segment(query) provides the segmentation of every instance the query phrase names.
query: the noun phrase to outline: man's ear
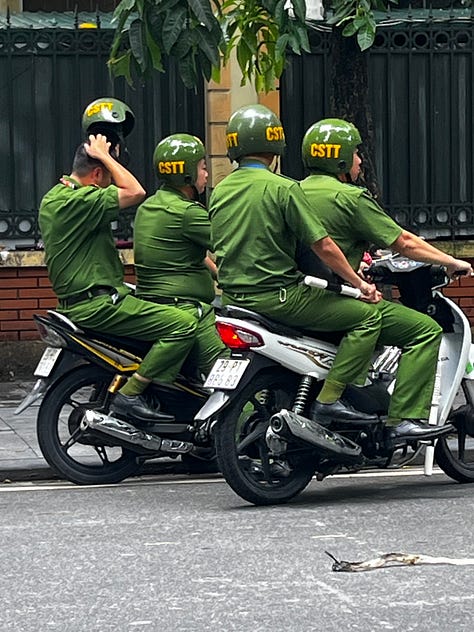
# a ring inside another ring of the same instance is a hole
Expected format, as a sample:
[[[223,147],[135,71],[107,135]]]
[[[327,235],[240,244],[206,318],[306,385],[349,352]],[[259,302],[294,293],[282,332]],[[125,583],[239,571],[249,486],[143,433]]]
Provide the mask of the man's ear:
[[[96,166],[91,172],[91,176],[95,185],[102,181],[103,175],[103,170],[100,166]]]

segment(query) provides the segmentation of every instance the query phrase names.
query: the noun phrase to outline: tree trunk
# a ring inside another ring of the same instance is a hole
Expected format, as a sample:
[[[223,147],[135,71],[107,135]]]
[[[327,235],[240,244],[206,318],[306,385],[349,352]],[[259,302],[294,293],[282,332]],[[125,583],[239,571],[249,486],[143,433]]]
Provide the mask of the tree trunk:
[[[362,165],[363,172],[361,178],[362,182],[369,190],[375,198],[379,198],[379,192],[374,161],[374,145],[372,115],[368,95],[368,70],[367,63],[368,53],[360,50],[355,37],[342,37],[342,29],[334,27],[332,36],[331,53],[332,90],[331,97],[331,110],[334,117],[350,121],[358,128],[363,142],[360,153],[363,160]]]

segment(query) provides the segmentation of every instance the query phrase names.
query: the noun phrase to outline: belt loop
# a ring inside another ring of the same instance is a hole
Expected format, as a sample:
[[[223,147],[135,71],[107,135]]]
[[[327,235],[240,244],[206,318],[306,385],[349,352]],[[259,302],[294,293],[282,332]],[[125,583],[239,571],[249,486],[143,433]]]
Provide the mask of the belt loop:
[[[287,299],[287,292],[286,288],[282,287],[279,291],[279,299],[280,303],[285,303]]]

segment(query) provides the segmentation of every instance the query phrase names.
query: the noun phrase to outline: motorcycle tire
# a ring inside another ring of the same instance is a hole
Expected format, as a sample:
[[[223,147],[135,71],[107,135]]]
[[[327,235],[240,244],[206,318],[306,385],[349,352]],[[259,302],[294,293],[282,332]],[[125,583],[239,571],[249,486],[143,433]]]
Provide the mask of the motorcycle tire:
[[[40,448],[45,459],[58,476],[77,484],[85,485],[117,483],[130,476],[137,473],[141,466],[135,453],[124,448],[107,445],[106,440],[82,435],[78,426],[83,412],[86,408],[103,409],[111,379],[111,374],[97,367],[88,365],[78,367],[60,379],[47,393],[40,407],[37,422],[37,435]]]
[[[284,459],[288,467],[283,477],[277,470],[282,470],[277,460],[272,458],[265,440],[265,434],[271,416],[283,408],[291,408],[299,384],[296,377],[284,371],[277,371],[261,373],[238,393],[231,405],[223,411],[222,416],[215,428],[215,443],[220,471],[231,488],[243,499],[255,505],[268,505],[285,503],[305,489],[313,477],[315,466],[307,451],[296,449],[289,443]]]
[[[435,450],[435,459],[439,467],[444,471],[446,475],[460,483],[474,483],[474,408],[470,405],[466,405],[453,412],[448,420],[453,422],[458,432],[452,435],[438,439]]]

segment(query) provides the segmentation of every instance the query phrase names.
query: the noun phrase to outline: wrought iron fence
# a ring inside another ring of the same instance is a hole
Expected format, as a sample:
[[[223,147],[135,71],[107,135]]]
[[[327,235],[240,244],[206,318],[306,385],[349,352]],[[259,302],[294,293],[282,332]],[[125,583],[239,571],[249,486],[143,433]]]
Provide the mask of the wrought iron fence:
[[[431,238],[456,238],[474,235],[474,190],[472,178],[474,146],[474,59],[473,34],[474,16],[471,10],[451,9],[445,10],[415,10],[381,17],[375,42],[368,55],[369,93],[374,125],[376,169],[384,206],[403,226]],[[282,117],[288,140],[288,148],[283,163],[284,171],[295,178],[304,177],[300,156],[300,143],[306,129],[317,120],[332,115],[329,105],[331,30],[325,23],[315,23],[311,37],[312,53],[301,57],[293,56],[281,83]]]
[[[201,86],[196,93],[186,90],[172,64],[165,74],[157,73],[145,86],[130,88],[123,79],[111,80],[106,64],[113,34],[113,30],[100,28],[80,29],[77,20],[73,28],[0,28],[0,172],[0,245],[34,245],[40,238],[37,222],[37,210],[42,197],[57,181],[61,174],[70,172],[74,150],[82,139],[80,125],[83,108],[98,96],[110,95],[124,100],[131,106],[136,116],[136,126],[130,137],[131,168],[150,193],[156,188],[157,182],[153,173],[152,156],[157,141],[168,134],[179,131],[192,133],[204,138],[205,127],[204,110],[204,92]],[[133,210],[122,216],[115,231],[118,238],[128,240],[132,234]]]

